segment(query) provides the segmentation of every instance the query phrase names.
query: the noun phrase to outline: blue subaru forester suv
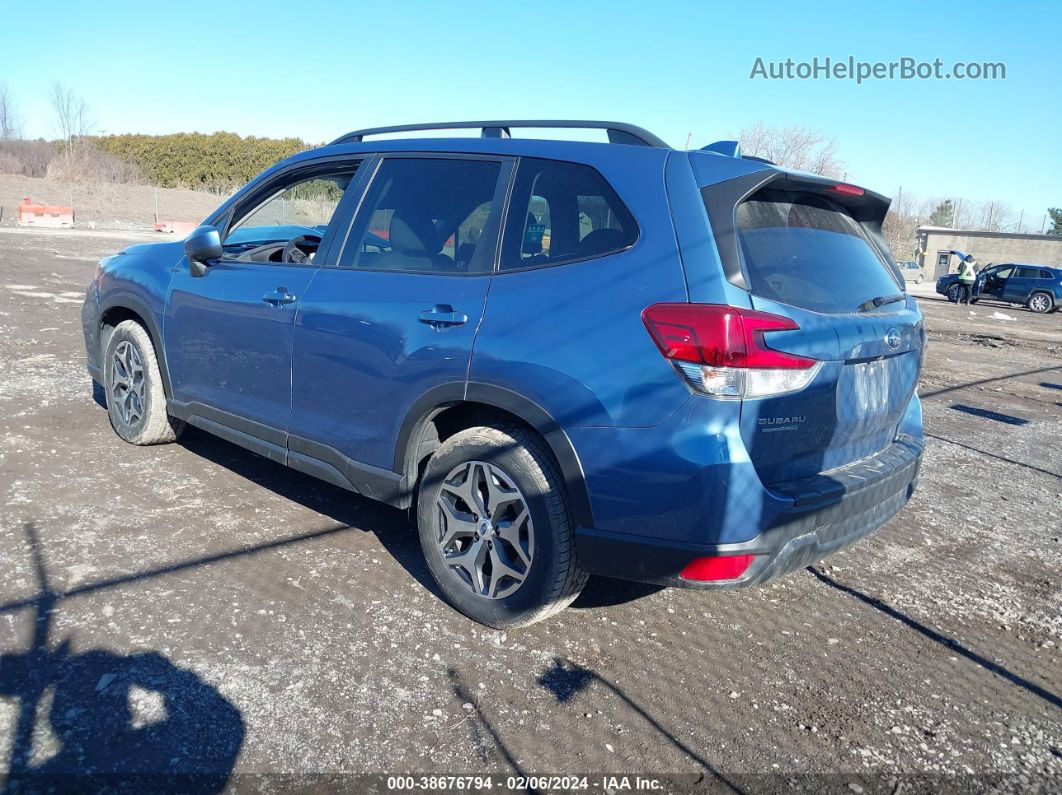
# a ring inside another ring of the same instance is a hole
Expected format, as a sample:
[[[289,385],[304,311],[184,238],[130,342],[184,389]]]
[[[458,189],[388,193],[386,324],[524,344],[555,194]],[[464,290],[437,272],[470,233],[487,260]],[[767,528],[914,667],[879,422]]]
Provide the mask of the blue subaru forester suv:
[[[412,510],[428,565],[446,597],[469,617],[495,627],[533,623],[569,605],[592,573],[681,587],[712,588],[754,585],[807,565],[873,531],[900,510],[914,491],[924,440],[917,385],[925,343],[924,323],[880,232],[889,201],[871,191],[742,156],[731,141],[691,152],[674,150],[640,127],[612,122],[500,121],[381,128],[356,132],[273,166],[229,199],[183,242],[133,246],[101,262],[82,312],[90,375],[105,391],[110,421],[120,437],[136,445],[170,442],[189,424],[361,495]],[[607,129],[608,143],[510,138],[516,126]],[[365,139],[375,133],[480,127],[481,138]]]

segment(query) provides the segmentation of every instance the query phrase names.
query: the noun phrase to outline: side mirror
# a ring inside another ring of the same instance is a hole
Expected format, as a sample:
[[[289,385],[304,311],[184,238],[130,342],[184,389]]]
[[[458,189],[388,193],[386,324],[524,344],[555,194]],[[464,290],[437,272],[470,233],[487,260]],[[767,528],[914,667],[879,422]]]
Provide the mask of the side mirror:
[[[220,258],[223,254],[219,231],[214,226],[204,225],[197,228],[185,239],[184,250],[189,262],[191,272],[193,276],[204,276],[211,261]]]

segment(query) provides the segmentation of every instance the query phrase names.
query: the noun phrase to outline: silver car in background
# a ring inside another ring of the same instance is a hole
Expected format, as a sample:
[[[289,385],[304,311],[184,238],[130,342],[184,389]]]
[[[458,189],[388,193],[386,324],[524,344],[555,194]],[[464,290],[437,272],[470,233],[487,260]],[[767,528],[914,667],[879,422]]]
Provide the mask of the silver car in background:
[[[919,266],[917,262],[911,261],[899,261],[897,264],[903,275],[905,282],[912,282],[916,284],[921,284],[924,280],[925,276],[923,268]]]

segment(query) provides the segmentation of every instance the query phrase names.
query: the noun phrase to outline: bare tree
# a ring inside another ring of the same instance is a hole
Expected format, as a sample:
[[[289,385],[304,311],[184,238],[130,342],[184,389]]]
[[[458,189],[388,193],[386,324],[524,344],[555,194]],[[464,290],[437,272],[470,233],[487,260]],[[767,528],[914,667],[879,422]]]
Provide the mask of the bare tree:
[[[742,129],[739,136],[741,151],[746,154],[765,158],[781,166],[832,177],[840,178],[844,172],[844,165],[837,155],[835,140],[818,131],[796,125],[785,127],[771,127],[759,121]]]
[[[16,139],[21,138],[21,126],[19,117],[12,98],[5,83],[0,83],[0,139]]]
[[[76,148],[81,140],[91,134],[93,123],[90,109],[84,100],[72,90],[65,87],[61,82],[57,81],[52,87],[49,96],[55,115],[55,120],[57,131],[65,143],[68,152]]]
[[[924,202],[920,202],[914,195],[905,192],[900,188],[890,206],[883,224],[884,235],[896,260],[906,260],[914,257],[917,246],[917,228],[928,221]]]

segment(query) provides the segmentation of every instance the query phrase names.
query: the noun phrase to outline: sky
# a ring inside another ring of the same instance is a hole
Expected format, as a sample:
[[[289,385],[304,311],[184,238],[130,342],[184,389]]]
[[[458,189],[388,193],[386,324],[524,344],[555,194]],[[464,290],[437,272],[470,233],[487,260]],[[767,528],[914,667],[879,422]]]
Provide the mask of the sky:
[[[453,1],[299,2],[134,2],[57,0],[46,3],[9,3],[0,22],[0,73],[31,137],[56,135],[47,91],[57,79],[86,99],[99,133],[232,130],[243,135],[296,137],[322,143],[354,128],[425,121],[503,118],[619,119],[641,125],[680,149],[734,137],[747,124],[803,125],[833,138],[850,180],[884,193],[1001,201],[1037,220],[1049,206],[1062,206],[1062,88],[1058,58],[1062,34],[1062,15],[1054,2],[803,2],[640,2],[585,0],[562,2]],[[750,77],[755,61],[808,61],[822,59],[891,62],[907,56],[925,62],[1003,62],[1006,80],[768,80]]]

